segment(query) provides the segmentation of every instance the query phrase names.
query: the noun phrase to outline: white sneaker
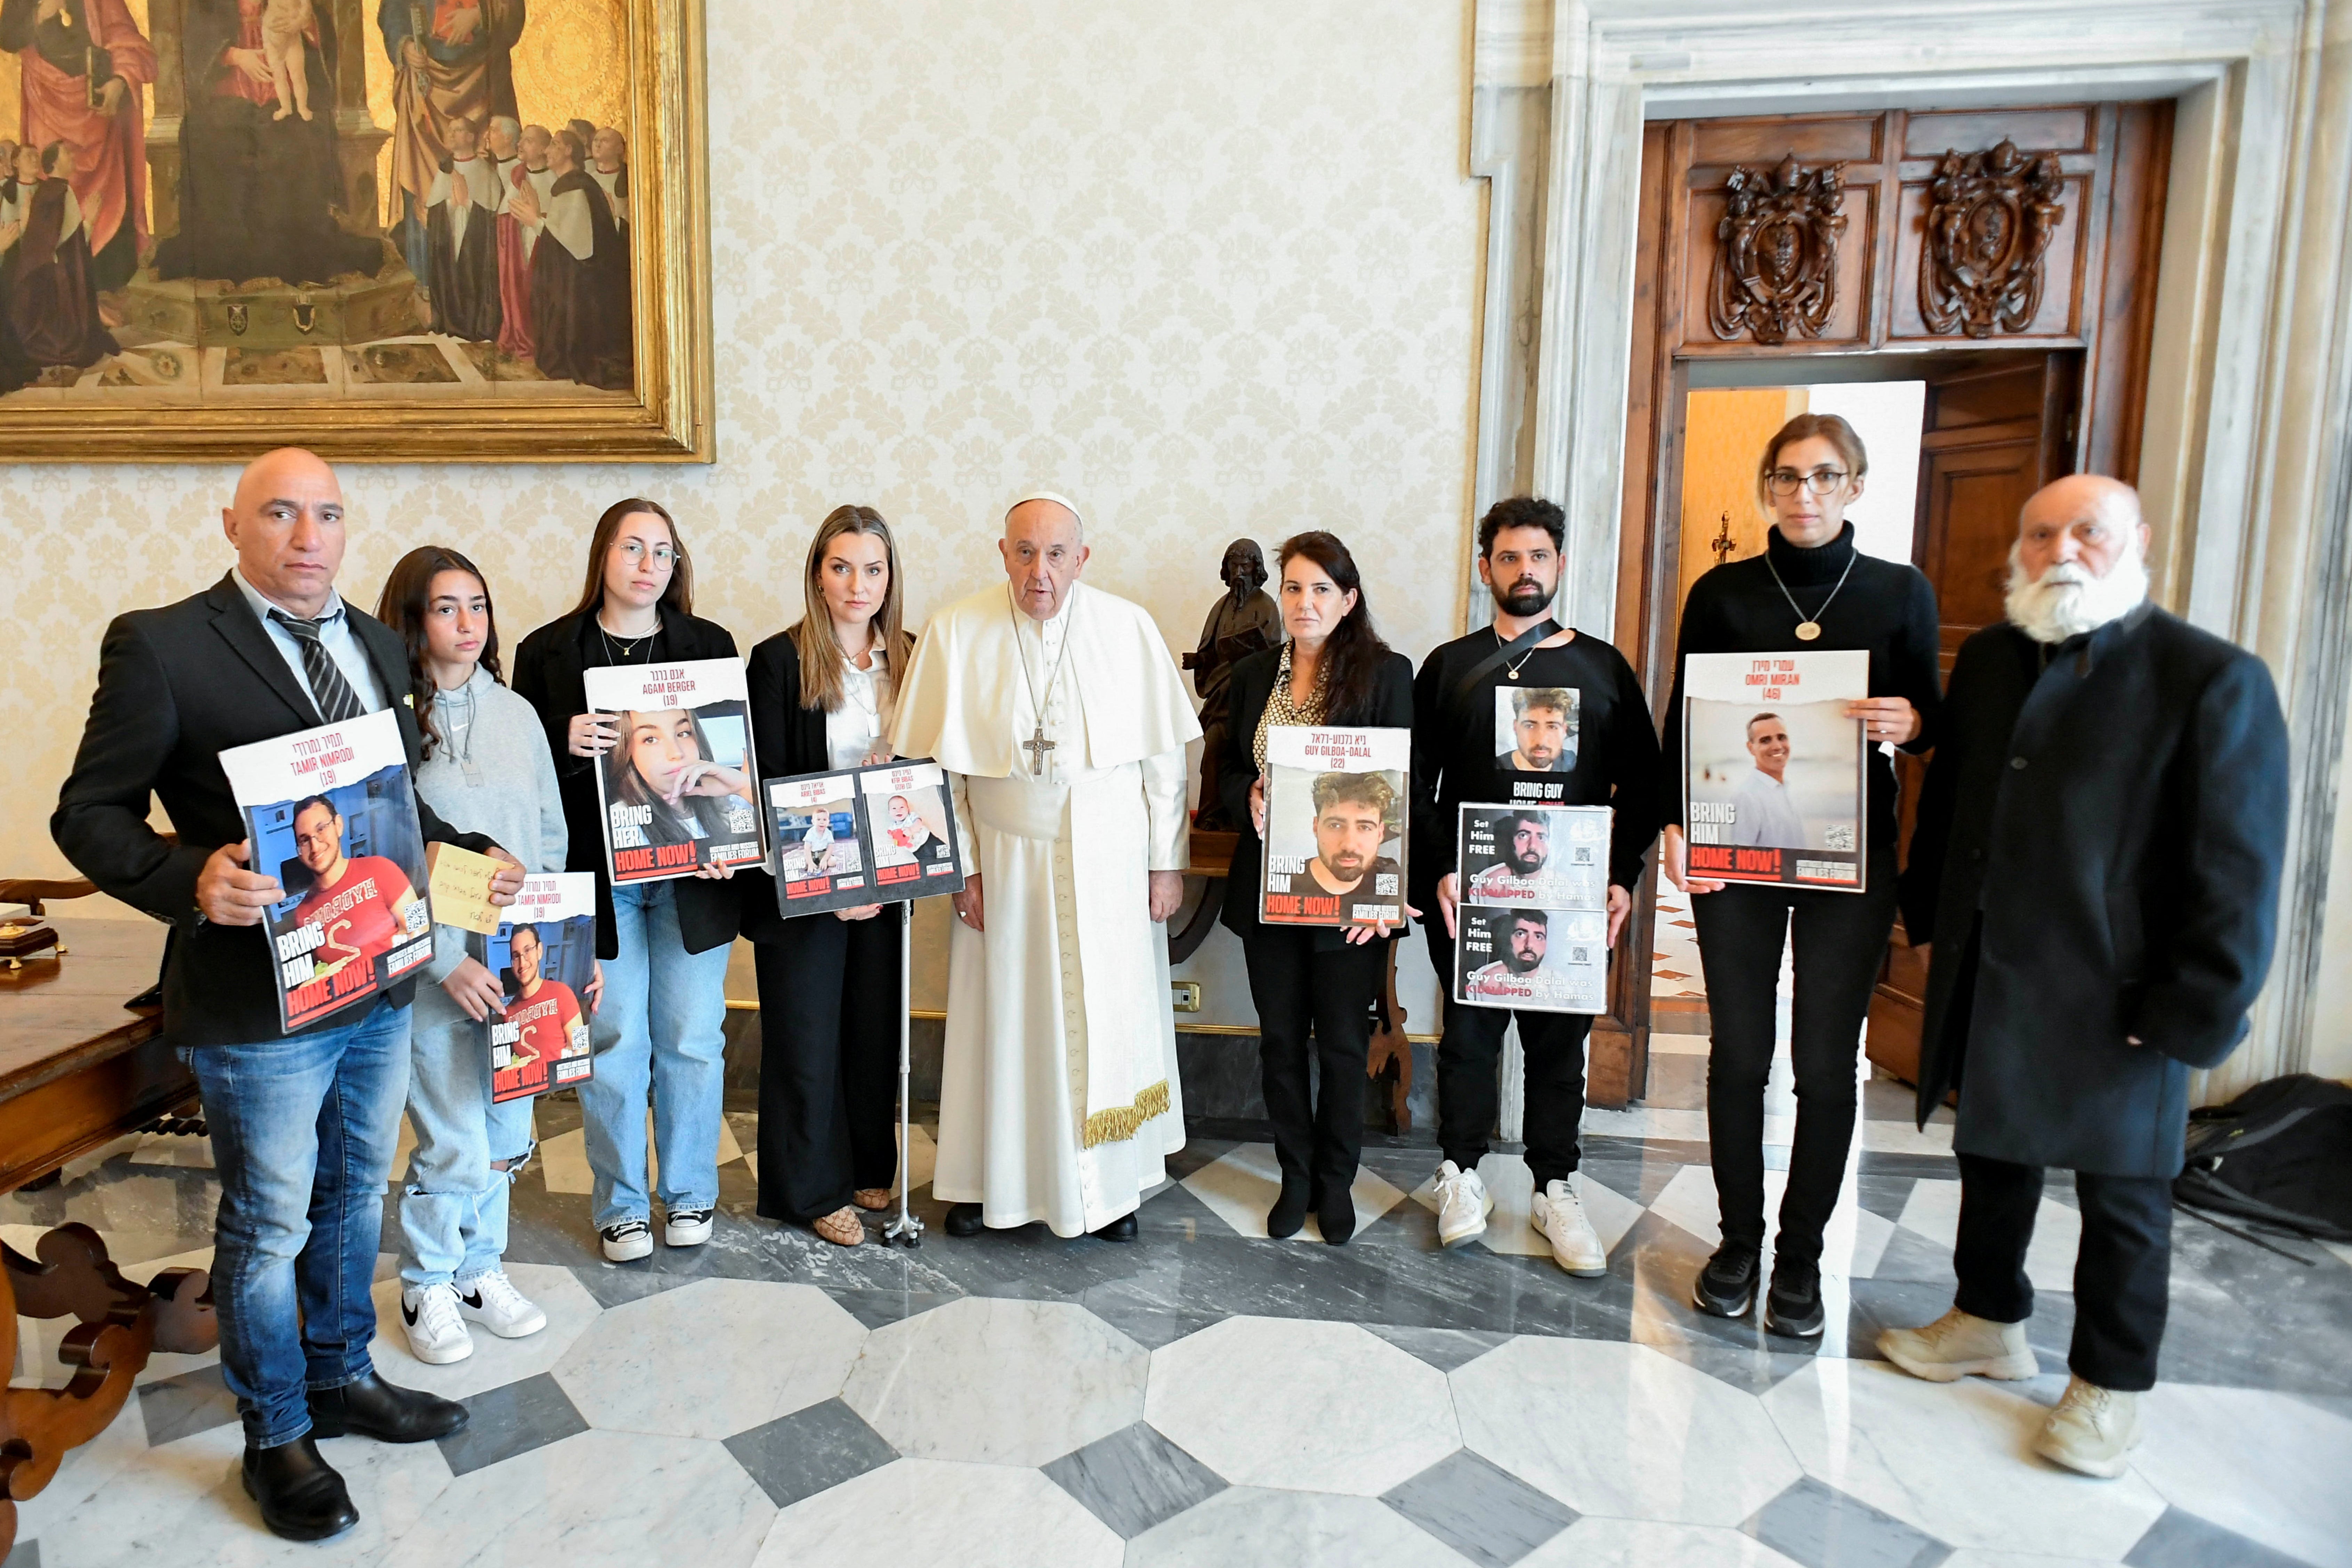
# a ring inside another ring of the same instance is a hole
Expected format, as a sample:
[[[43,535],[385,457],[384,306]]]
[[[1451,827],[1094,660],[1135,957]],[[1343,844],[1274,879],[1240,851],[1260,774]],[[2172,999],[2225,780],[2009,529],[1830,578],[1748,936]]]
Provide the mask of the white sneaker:
[[[602,1251],[606,1260],[616,1263],[641,1260],[652,1254],[652,1241],[649,1223],[644,1218],[630,1218],[604,1228],[599,1232]]]
[[[457,1310],[463,1318],[482,1323],[499,1338],[519,1339],[542,1331],[547,1322],[545,1312],[521,1294],[502,1270],[494,1270],[471,1281],[457,1292]]]
[[[1439,1201],[1438,1234],[1442,1245],[1450,1248],[1461,1245],[1485,1233],[1487,1217],[1496,1204],[1475,1170],[1464,1171],[1450,1160],[1442,1163],[1434,1188]]]
[[[666,1218],[664,1239],[666,1245],[674,1248],[684,1248],[702,1245],[709,1239],[713,1230],[713,1210],[709,1209],[669,1211]]]
[[[2037,1376],[2039,1366],[2021,1323],[2004,1324],[1972,1316],[1955,1307],[1933,1322],[1919,1328],[1886,1330],[1877,1338],[1877,1348],[1893,1364],[1916,1376],[1937,1383],[1954,1382],[1971,1375],[2001,1380],[2018,1380]]]
[[[2141,1434],[2137,1394],[2102,1388],[2072,1375],[2066,1390],[2032,1443],[2034,1452],[2055,1464],[2098,1479],[2115,1479],[2126,1471],[2128,1452],[2138,1445]]]
[[[1597,1277],[1607,1273],[1607,1254],[1581,1206],[1579,1194],[1570,1180],[1554,1179],[1533,1197],[1529,1217],[1534,1229],[1549,1239],[1555,1262],[1568,1273],[1580,1277]]]
[[[475,1346],[458,1312],[457,1293],[451,1284],[442,1283],[419,1289],[403,1288],[402,1315],[408,1342],[415,1358],[428,1364],[446,1364],[464,1360],[472,1354]]]

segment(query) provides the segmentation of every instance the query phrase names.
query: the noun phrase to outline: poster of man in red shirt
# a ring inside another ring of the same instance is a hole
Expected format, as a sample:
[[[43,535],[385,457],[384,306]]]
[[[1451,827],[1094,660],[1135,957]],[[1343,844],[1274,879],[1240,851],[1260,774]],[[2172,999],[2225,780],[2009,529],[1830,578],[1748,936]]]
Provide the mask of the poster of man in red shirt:
[[[324,940],[311,954],[313,980],[332,977],[348,965],[362,964],[376,968],[378,984],[397,977],[383,971],[394,949],[430,931],[429,911],[403,868],[381,854],[347,855],[344,849],[345,820],[332,800],[316,795],[297,804],[293,822],[297,857],[313,878],[310,891],[297,904],[292,918],[296,927],[317,925]]]
[[[488,936],[468,936],[476,956],[499,978],[506,997],[503,1011],[488,1021],[494,1103],[504,1103],[579,1084],[593,1075],[590,1019],[600,999],[601,974],[595,963],[594,879],[592,873],[552,873],[528,877],[512,908],[519,916]]]

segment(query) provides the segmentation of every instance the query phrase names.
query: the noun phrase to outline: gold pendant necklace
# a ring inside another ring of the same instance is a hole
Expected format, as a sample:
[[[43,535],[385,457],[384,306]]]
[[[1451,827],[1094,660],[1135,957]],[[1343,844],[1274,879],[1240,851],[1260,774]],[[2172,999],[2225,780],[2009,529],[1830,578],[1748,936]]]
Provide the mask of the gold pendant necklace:
[[[1850,557],[1847,567],[1819,612],[1812,617],[1806,616],[1781,579],[1769,554],[1765,555],[1768,568],[1799,620],[1794,634],[1801,641],[1811,642],[1819,638],[1823,631],[1819,621],[1845,584],[1859,551]]]

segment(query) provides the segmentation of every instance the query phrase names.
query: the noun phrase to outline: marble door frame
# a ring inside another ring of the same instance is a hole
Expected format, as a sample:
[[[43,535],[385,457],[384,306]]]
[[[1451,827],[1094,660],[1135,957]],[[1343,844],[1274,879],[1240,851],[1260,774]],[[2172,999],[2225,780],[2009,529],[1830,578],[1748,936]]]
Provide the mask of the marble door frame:
[[[1643,120],[1791,110],[2173,98],[2177,105],[2141,466],[2161,601],[2263,654],[2278,682],[2294,736],[2294,803],[2279,958],[2246,1047],[2202,1089],[2209,1100],[2310,1061],[2352,645],[2352,544],[2344,537],[2352,476],[2347,177],[2352,167],[2352,3],[2325,0],[2041,0],[2015,7],[1953,0],[1476,0],[1469,169],[1490,182],[1475,506],[1523,488],[1559,498],[1571,521],[1562,607],[1585,629],[1609,635],[1614,618]],[[1471,574],[1470,623],[1491,613]]]

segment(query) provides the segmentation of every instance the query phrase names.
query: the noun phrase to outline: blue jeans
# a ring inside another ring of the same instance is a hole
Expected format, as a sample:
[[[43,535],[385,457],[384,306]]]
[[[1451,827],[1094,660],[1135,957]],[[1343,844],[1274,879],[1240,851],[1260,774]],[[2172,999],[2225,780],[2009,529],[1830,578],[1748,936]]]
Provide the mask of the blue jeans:
[[[491,1168],[493,1161],[520,1161],[530,1149],[534,1102],[528,1098],[497,1105],[490,1101],[491,1073],[486,1027],[467,1017],[435,986],[429,992],[420,981],[407,1106],[416,1142],[398,1211],[404,1242],[400,1276],[410,1290],[450,1282],[461,1285],[500,1269],[508,1234],[509,1175]]]
[[[369,1347],[377,1325],[371,1293],[382,1227],[383,1207],[408,1077],[411,1010],[379,1000],[348,1025],[277,1040],[187,1049],[180,1053],[199,1083],[221,1188],[212,1276],[225,1383],[237,1399],[247,1446],[265,1448],[294,1441],[311,1427],[306,1393],[347,1385],[373,1373]]]
[[[603,1002],[592,1023],[593,1074],[581,1089],[587,1156],[593,1174],[593,1218],[599,1230],[627,1218],[650,1219],[646,1122],[650,1090],[661,1201],[667,1211],[712,1209],[718,1199],[717,1150],[723,1101],[726,943],[697,955],[685,950],[668,881],[613,888],[618,954],[605,962]]]

